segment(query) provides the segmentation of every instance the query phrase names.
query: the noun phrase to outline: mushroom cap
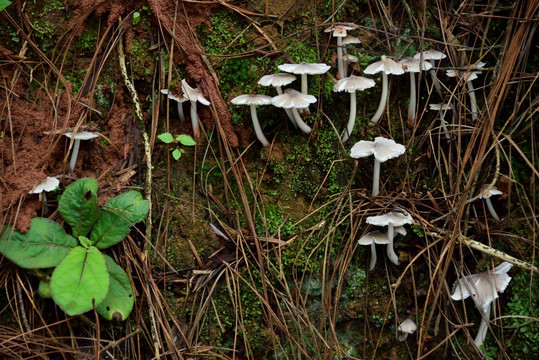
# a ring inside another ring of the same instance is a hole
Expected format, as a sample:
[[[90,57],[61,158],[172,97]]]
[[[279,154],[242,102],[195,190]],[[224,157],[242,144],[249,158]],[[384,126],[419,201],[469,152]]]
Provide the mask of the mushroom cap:
[[[338,92],[345,91],[352,93],[358,91],[362,91],[369,88],[375,86],[375,81],[371,79],[359,76],[351,75],[351,76],[341,79],[334,85],[333,90],[334,92]]]
[[[420,60],[419,59],[411,58],[407,58],[399,61],[398,64],[400,64],[405,72],[415,72],[417,73],[424,70],[428,70],[432,68],[432,64],[430,62],[423,60],[422,65]]]
[[[347,31],[357,29],[358,27],[359,26],[353,23],[336,23],[325,29],[324,32],[329,33],[327,32],[332,32],[332,36],[335,37],[346,37],[347,35]]]
[[[507,262],[503,262],[493,270],[495,271],[490,270],[462,277],[458,279],[454,282],[451,297],[454,300],[463,300],[471,296],[473,297],[477,306],[481,306],[484,310],[490,305],[492,301],[499,297],[498,293],[505,290],[512,278],[507,273],[513,265]]]
[[[259,85],[264,86],[273,86],[275,87],[280,86],[284,86],[288,85],[297,79],[296,78],[295,76],[289,73],[278,73],[276,74],[266,75],[261,78],[258,82]]]
[[[293,89],[286,89],[284,94],[273,97],[271,102],[274,106],[288,109],[291,108],[305,108],[309,106],[309,104],[315,103],[318,100],[313,95],[304,94]]]
[[[181,96],[181,97],[173,95],[168,89],[162,89],[161,92],[162,94],[167,95],[167,97],[171,100],[177,101],[178,102],[182,102],[182,103],[188,100],[186,97]]]
[[[477,79],[479,74],[483,74],[482,73],[481,71],[471,71],[475,69],[481,69],[487,64],[483,62],[479,62],[469,67],[471,69],[467,71],[450,70],[446,70],[446,75],[449,77],[454,77],[458,76],[462,78],[467,82],[467,81],[471,81]]]
[[[209,101],[205,98],[204,97],[198,88],[193,88],[189,85],[185,79],[183,79],[182,82],[182,89],[184,93],[186,98],[190,101],[194,101],[195,102],[197,101],[204,105],[210,105],[210,101]]]
[[[342,45],[357,44],[361,44],[361,40],[359,38],[349,35],[348,35],[342,39]]]
[[[450,110],[452,109],[450,104],[440,103],[436,104],[429,104],[429,105],[430,110],[438,110],[436,111],[443,110]]]
[[[404,154],[405,150],[404,146],[395,142],[394,140],[381,137],[376,137],[374,141],[368,141],[362,140],[358,142],[352,147],[350,155],[351,157],[356,158],[366,157],[372,155],[374,155],[377,160],[381,162],[384,162],[388,160],[399,156]]]
[[[401,75],[405,73],[401,65],[389,58],[382,54],[381,60],[377,62],[370,64],[364,71],[365,74],[373,74],[384,71],[386,74]]]
[[[487,186],[483,186],[480,192],[479,198],[489,198],[494,195],[501,195],[504,193],[503,192],[499,190],[494,186],[491,187]]]
[[[347,53],[342,56],[342,57],[344,61],[352,63],[356,63],[358,62],[358,58],[355,56]]]
[[[310,63],[302,62],[298,64],[283,64],[278,66],[279,69],[286,72],[296,74],[304,74],[313,75],[322,74],[326,72],[330,69],[330,66],[323,63]]]
[[[415,54],[413,58],[415,59],[419,59],[421,58],[421,54],[423,54],[423,60],[439,60],[443,59],[447,57],[448,56],[443,53],[436,50],[430,49],[425,51]]]
[[[271,102],[272,98],[270,96],[253,94],[243,94],[245,95],[240,95],[231,100],[231,103],[237,105],[266,105],[271,104]]]
[[[395,227],[394,228],[394,232],[403,236],[406,236],[407,234],[407,233],[406,229],[402,226],[397,226]]]
[[[413,334],[417,329],[417,326],[414,321],[409,318],[408,318],[402,322],[398,327],[398,331],[409,334]]]
[[[30,189],[29,194],[36,194],[44,192],[49,192],[57,188],[59,184],[60,183],[58,179],[54,177],[47,177],[44,181],[37,185],[31,190]]]
[[[395,227],[402,226],[407,224],[411,224],[412,220],[411,215],[407,212],[403,210],[393,211],[380,215],[367,217],[366,223],[377,226],[386,226],[391,224]]]
[[[363,245],[371,245],[372,243],[381,244],[389,244],[389,240],[386,234],[383,233],[378,230],[375,230],[370,232],[366,234],[358,240],[358,244]]]
[[[87,140],[91,139],[99,137],[98,136],[98,135],[94,133],[86,131],[80,131],[76,133],[74,137],[75,140]],[[71,132],[65,132],[63,135],[68,136],[66,137],[71,138],[73,137],[73,133]]]

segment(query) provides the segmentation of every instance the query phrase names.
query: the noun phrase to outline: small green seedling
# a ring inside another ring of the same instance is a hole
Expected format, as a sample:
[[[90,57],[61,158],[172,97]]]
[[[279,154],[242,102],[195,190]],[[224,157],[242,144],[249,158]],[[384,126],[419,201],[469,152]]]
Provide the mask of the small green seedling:
[[[171,133],[166,132],[158,135],[157,136],[160,140],[167,144],[175,143],[179,143],[185,146],[193,146],[197,144],[194,139],[188,135],[184,134],[179,135],[175,138]],[[185,150],[181,148],[171,148],[172,155],[175,160],[179,160],[182,154],[185,153]]]
[[[61,309],[71,316],[81,314],[96,307],[98,312],[107,319],[125,320],[132,310],[134,303],[134,295],[130,279],[123,269],[111,258],[100,251],[121,242],[128,234],[133,224],[143,221],[147,215],[150,203],[137,191],[128,191],[109,200],[103,207],[99,207],[97,199],[98,182],[94,179],[84,177],[67,186],[58,203],[58,210],[67,225],[71,226],[71,236],[66,232],[63,226],[49,219],[36,217],[32,219],[30,228],[26,234],[15,231],[13,226],[3,226],[0,232],[0,253],[19,266],[26,269],[54,269],[49,281],[42,279],[39,285],[39,294],[46,298],[51,297]]]
[[[135,25],[139,23],[140,21],[141,16],[139,12],[138,11],[133,13],[133,25]]]

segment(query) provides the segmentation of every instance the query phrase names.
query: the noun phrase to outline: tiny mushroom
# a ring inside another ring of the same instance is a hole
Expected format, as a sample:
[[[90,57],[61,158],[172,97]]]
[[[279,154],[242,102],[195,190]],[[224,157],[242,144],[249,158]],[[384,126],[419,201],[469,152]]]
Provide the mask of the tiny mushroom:
[[[386,56],[382,55],[381,60],[377,62],[370,64],[364,71],[365,74],[374,74],[382,71],[382,77],[383,81],[382,86],[382,93],[379,105],[377,110],[374,116],[372,117],[371,122],[375,124],[378,122],[382,115],[386,105],[388,96],[388,74],[399,75],[405,74],[401,65]]]
[[[298,126],[304,133],[308,133],[312,130],[310,126],[305,123],[300,116],[297,109],[307,108],[310,104],[314,103],[317,101],[315,97],[311,95],[301,93],[293,89],[286,89],[283,94],[272,98],[272,104],[277,107],[285,108],[286,109],[290,109],[295,119]]]
[[[99,137],[94,133],[86,131],[79,131],[73,136],[73,132],[65,132],[64,135],[69,138],[74,140],[73,148],[69,166],[73,171],[77,160],[80,147],[80,142],[83,140],[87,140]]]
[[[404,146],[395,142],[394,140],[381,137],[376,137],[374,141],[370,141],[362,140],[356,143],[351,149],[350,156],[355,159],[374,155],[375,160],[373,174],[373,179],[372,196],[378,195],[379,191],[380,163],[404,154],[405,150]]]
[[[334,86],[333,91],[338,92],[345,91],[350,93],[350,113],[348,122],[345,131],[343,132],[342,139],[343,142],[347,141],[354,128],[355,122],[357,105],[356,102],[356,91],[362,91],[369,88],[375,86],[374,80],[359,76],[350,75],[352,76],[348,77],[339,80]]]
[[[181,122],[185,122],[185,117],[183,109],[183,103],[188,100],[186,97],[173,95],[168,89],[163,89],[162,88],[161,93],[168,96],[166,97],[169,99],[177,102],[177,106],[178,112],[180,119]]]
[[[414,55],[414,59],[418,59],[427,60],[431,63],[432,67],[429,71],[433,80],[434,85],[436,90],[441,98],[443,99],[443,95],[440,84],[437,78],[436,74],[435,65],[435,60],[439,61],[447,57],[444,53],[431,49],[424,51],[420,52]]]
[[[284,64],[277,66],[280,70],[298,75],[301,75],[301,93],[308,94],[308,88],[307,75],[318,75],[326,73],[330,68],[330,66],[323,63],[310,63],[302,62],[298,64]],[[308,107],[304,109],[308,111]]]
[[[343,51],[345,54],[349,51],[347,51],[347,47],[344,45],[361,44],[361,40],[359,38],[349,35],[348,35],[342,39]]]
[[[198,139],[200,134],[198,118],[197,109],[197,101],[204,105],[210,106],[210,102],[204,97],[198,88],[193,88],[187,83],[184,78],[182,81],[182,89],[184,93],[186,98],[190,101],[191,105],[190,113],[192,126],[193,130],[193,135],[196,141]]]
[[[463,300],[471,296],[473,298],[475,305],[481,313],[481,321],[479,327],[478,332],[474,341],[475,345],[479,348],[483,343],[487,332],[487,323],[490,319],[491,303],[499,297],[498,292],[503,292],[507,287],[512,278],[507,273],[513,265],[507,262],[503,262],[493,270],[490,270],[462,277],[456,280],[453,286],[451,297],[454,301]]]
[[[297,79],[293,74],[285,73],[278,73],[276,74],[272,74],[263,76],[258,82],[259,85],[264,86],[272,86],[276,88],[278,95],[282,95],[283,93],[282,87],[290,84]],[[297,126],[295,120],[292,114],[289,109],[285,109],[286,114],[291,121],[296,128]]]
[[[335,24],[326,29],[325,28],[325,32],[332,32],[332,36],[337,38],[337,54],[338,58],[337,62],[338,66],[338,71],[340,78],[344,78],[346,76],[344,72],[343,51],[343,40],[347,35],[347,31],[355,29],[358,27],[356,24],[344,23],[338,23],[340,24]]]
[[[470,70],[464,72],[460,72],[455,70],[447,70],[445,74],[449,77],[453,77],[458,76],[463,79],[466,83],[470,100],[470,106],[473,120],[476,120],[478,115],[477,105],[476,98],[472,81],[478,78],[478,74],[483,73],[480,71],[471,71],[474,69],[479,69],[483,68],[486,64],[482,62],[478,62],[470,68]]]
[[[376,265],[377,259],[376,249],[375,244],[382,244],[387,245],[389,242],[387,233],[383,233],[378,230],[376,230],[368,233],[358,240],[358,245],[371,246],[371,257],[369,266],[369,270],[372,271]],[[393,228],[395,232],[402,235],[406,235],[406,230],[401,226]]]
[[[404,59],[399,62],[405,72],[410,72],[410,98],[408,110],[408,123],[412,125],[415,124],[417,96],[415,76],[414,73],[418,73],[424,70],[429,70],[432,66],[429,62],[423,61],[422,63],[419,59],[415,59],[407,58],[409,59]]]
[[[405,341],[408,336],[408,335],[412,334],[417,330],[417,326],[414,321],[409,318],[408,318],[402,322],[398,327],[398,331],[403,333],[403,335],[398,337],[399,342],[400,341]]]
[[[429,104],[430,111],[431,110],[439,111],[441,124],[445,134],[446,139],[450,139],[450,137],[448,129],[446,123],[445,119],[444,121],[446,111],[451,110],[452,110],[452,108],[450,104],[439,103],[437,104]]]
[[[403,226],[407,224],[411,224],[412,220],[411,215],[407,212],[403,210],[393,211],[385,213],[381,215],[367,217],[366,223],[377,226],[388,226],[388,230],[387,237],[388,238],[387,251],[388,258],[396,265],[399,265],[398,255],[395,252],[393,248],[393,241],[394,237],[395,227]]]
[[[343,55],[344,67],[344,77],[347,77],[348,75],[348,68],[350,63],[358,63],[358,59],[356,56],[349,54],[345,54]]]
[[[258,139],[262,144],[265,147],[269,145],[269,142],[264,135],[257,117],[256,108],[257,105],[266,105],[271,104],[272,97],[264,95],[241,95],[231,100],[232,103],[236,105],[249,105],[250,107],[252,120],[256,135]]]
[[[480,199],[484,199],[486,203],[488,209],[491,215],[494,219],[499,221],[500,219],[495,210],[491,201],[490,197],[494,195],[502,195],[503,193],[494,186],[490,186],[490,187],[486,185],[482,187],[479,197]]]
[[[45,193],[48,192],[52,191],[57,188],[60,182],[59,181],[56,177],[47,177],[44,181],[33,187],[29,192],[29,194],[39,194],[40,198],[45,202],[46,201],[46,197]]]

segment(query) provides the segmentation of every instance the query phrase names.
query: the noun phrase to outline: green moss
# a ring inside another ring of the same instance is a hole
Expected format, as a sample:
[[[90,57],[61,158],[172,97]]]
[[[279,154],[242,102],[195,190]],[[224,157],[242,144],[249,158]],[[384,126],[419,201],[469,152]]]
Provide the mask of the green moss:
[[[129,62],[131,70],[135,74],[137,78],[149,78],[153,74],[156,61],[158,60],[156,52],[150,52],[150,46],[151,44],[147,41],[141,41],[135,38],[132,43],[131,51],[129,55]]]

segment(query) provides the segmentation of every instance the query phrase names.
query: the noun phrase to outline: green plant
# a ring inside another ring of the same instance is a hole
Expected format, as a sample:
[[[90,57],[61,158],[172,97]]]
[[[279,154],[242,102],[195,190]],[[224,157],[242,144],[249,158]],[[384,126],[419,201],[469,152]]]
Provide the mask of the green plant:
[[[0,253],[19,266],[26,269],[53,269],[49,284],[42,280],[38,291],[46,297],[50,294],[59,307],[69,315],[79,315],[96,307],[98,312],[107,319],[124,320],[131,311],[134,303],[133,290],[128,276],[122,268],[100,251],[121,242],[129,232],[132,225],[143,220],[148,212],[149,204],[138,191],[128,191],[109,200],[101,209],[98,204],[97,197],[98,184],[95,179],[82,178],[67,186],[58,203],[58,210],[63,219],[71,228],[71,235],[67,234],[61,225],[46,218],[35,217],[31,221],[31,226],[26,234],[21,234],[10,226],[2,228],[0,240]]]
[[[175,138],[171,133],[166,132],[158,135],[157,136],[160,140],[167,144],[175,143],[179,143],[185,146],[193,146],[197,144],[194,139],[188,135],[184,134],[179,135]],[[171,148],[173,158],[176,160],[179,160],[182,154],[185,153],[185,150],[181,148]]]
[[[7,7],[7,6],[11,5],[11,1],[7,0],[0,0],[0,11],[1,11]]]

